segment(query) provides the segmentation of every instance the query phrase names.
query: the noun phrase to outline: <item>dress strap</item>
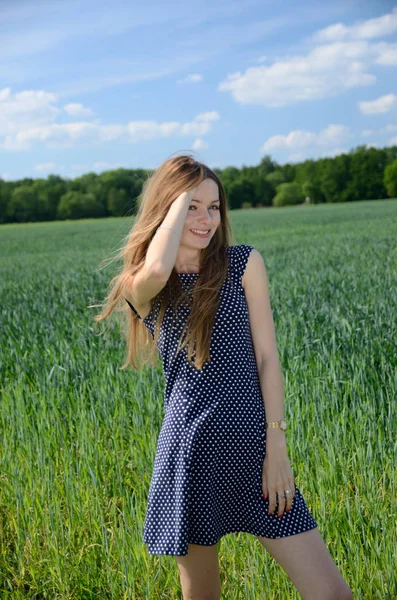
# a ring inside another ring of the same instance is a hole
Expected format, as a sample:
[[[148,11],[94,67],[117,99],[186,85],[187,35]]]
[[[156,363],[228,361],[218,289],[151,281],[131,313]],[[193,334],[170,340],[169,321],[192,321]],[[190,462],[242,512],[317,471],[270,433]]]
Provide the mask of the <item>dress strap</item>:
[[[132,304],[125,298],[126,301],[132,310],[139,319],[142,320],[142,319]]]

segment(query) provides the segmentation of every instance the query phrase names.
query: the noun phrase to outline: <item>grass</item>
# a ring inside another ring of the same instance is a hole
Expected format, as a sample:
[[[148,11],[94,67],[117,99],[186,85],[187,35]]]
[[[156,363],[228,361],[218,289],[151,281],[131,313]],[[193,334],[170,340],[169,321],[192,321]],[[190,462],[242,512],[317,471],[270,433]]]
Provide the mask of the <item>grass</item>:
[[[117,249],[133,223],[130,219],[107,219],[1,226],[1,268],[0,541],[0,599],[181,599],[179,578],[174,557],[149,555],[142,541],[145,510],[157,438],[162,423],[164,383],[160,367],[120,371],[125,351],[116,316],[103,336],[99,336],[87,305],[102,301],[115,264],[99,272],[99,262]],[[343,204],[250,210],[231,212],[237,243],[252,243],[263,255],[267,270],[280,359],[284,377],[288,453],[296,481],[330,551],[357,599],[394,600],[397,596],[397,518],[397,420],[396,387],[397,328],[396,319],[397,291],[397,200],[385,200]],[[224,536],[218,544],[224,600],[296,599],[300,596],[281,568],[252,535],[241,533]]]

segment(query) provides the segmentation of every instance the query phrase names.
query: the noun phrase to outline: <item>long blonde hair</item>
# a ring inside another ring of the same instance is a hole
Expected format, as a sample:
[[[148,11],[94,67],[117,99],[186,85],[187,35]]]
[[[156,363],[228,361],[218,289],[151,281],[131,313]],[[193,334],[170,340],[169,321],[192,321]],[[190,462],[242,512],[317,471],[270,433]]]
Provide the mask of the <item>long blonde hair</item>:
[[[159,308],[158,315],[154,327],[153,339],[145,325],[128,305],[123,294],[129,276],[138,271],[144,265],[147,249],[157,229],[165,218],[171,205],[180,194],[197,186],[206,178],[211,178],[217,183],[219,190],[220,208],[220,223],[207,248],[203,249],[200,255],[200,273],[191,292],[191,310],[178,344],[178,352],[187,345],[188,361],[200,370],[206,361],[210,361],[210,348],[211,334],[220,298],[220,289],[227,275],[228,264],[225,249],[230,245],[229,240],[234,237],[227,213],[227,200],[225,190],[218,176],[207,166],[197,161],[190,155],[180,155],[166,160],[147,179],[143,185],[140,204],[133,225],[115,259],[123,258],[123,266],[110,282],[109,291],[104,304],[91,306],[102,306],[102,311],[93,317],[96,322],[104,320],[116,309],[126,318],[120,323],[126,338],[127,352],[125,363],[120,368],[124,369],[129,365],[139,371],[143,363],[154,367],[158,358],[157,345],[161,322],[169,304],[175,311],[181,302],[189,300],[188,291],[183,290],[177,273],[174,267],[164,288],[151,301],[151,308],[157,301]]]

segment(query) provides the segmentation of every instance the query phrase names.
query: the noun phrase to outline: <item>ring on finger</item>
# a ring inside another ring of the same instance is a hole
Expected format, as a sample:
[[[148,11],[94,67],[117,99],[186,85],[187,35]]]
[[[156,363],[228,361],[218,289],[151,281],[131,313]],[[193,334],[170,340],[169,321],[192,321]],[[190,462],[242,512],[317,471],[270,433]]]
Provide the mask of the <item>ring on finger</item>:
[[[289,488],[288,486],[287,490],[285,490],[283,495],[281,497],[285,499],[287,496],[287,495],[292,493],[290,486]]]

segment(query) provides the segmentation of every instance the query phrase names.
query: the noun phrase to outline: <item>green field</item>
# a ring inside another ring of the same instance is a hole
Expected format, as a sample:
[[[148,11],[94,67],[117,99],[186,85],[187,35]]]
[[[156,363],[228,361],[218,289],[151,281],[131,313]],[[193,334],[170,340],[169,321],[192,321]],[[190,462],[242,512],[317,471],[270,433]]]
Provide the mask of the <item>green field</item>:
[[[133,223],[128,217],[107,219],[0,226],[1,284],[0,525],[0,599],[176,599],[182,597],[175,558],[149,555],[142,540],[146,504],[157,439],[163,416],[163,381],[161,367],[120,371],[126,352],[116,314],[104,334],[91,318],[99,311],[86,306],[101,303],[117,264],[98,270],[101,261],[116,251]],[[397,199],[357,203],[246,210],[231,213],[237,243],[250,243],[262,253],[267,269],[280,358],[284,379],[288,453],[296,481],[334,559],[357,599],[393,600],[397,599],[397,318]],[[301,598],[282,569],[251,534],[243,533],[225,535],[218,544],[224,600],[296,599]]]

